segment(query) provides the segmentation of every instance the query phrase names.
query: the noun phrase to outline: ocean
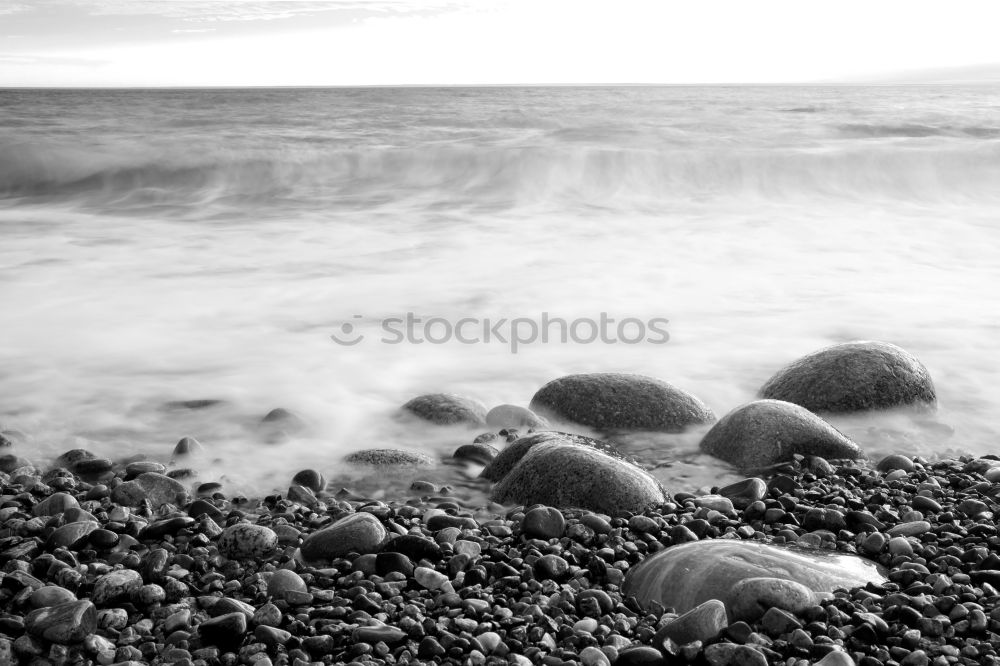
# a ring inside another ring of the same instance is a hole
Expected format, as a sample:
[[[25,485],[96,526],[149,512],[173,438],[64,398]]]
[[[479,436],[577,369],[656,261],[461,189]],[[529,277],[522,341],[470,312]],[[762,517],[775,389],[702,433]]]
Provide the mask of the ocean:
[[[623,371],[660,377],[702,398],[719,416],[750,399],[774,371],[804,354],[837,342],[869,338],[896,343],[923,360],[935,380],[941,405],[935,414],[881,413],[830,419],[875,458],[894,451],[925,456],[996,453],[1000,398],[1000,87],[614,87],[110,90],[0,90],[0,428],[15,430],[18,453],[40,461],[79,446],[113,458],[139,454],[166,461],[179,437],[194,436],[211,452],[201,477],[224,477],[234,489],[281,489],[296,470],[314,466],[336,477],[342,455],[363,448],[400,447],[444,456],[476,433],[401,423],[392,415],[410,397],[429,392],[459,392],[491,405],[527,402],[546,381],[575,372]],[[733,474],[697,451],[698,431],[625,443],[672,490],[687,490]],[[298,412],[311,428],[279,445],[263,442],[256,423],[275,406]],[[199,399],[220,401],[199,410],[170,403]]]

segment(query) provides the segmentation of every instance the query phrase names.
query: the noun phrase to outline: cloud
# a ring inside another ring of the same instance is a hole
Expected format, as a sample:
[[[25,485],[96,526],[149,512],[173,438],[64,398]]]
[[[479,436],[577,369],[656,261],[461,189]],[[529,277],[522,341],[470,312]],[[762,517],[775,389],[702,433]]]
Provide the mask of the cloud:
[[[432,14],[451,11],[474,5],[473,0],[366,0],[117,0],[41,0],[33,7],[74,7],[95,16],[153,16],[197,22],[244,21],[267,21],[291,18],[296,16],[335,12],[348,12],[370,16],[387,15]],[[14,5],[22,11],[33,8],[25,5]]]

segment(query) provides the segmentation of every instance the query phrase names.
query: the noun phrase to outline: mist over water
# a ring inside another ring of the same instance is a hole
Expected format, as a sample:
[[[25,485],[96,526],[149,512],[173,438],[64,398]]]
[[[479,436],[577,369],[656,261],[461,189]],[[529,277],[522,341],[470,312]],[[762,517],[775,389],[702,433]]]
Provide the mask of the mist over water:
[[[418,393],[443,391],[525,405],[544,382],[573,372],[624,371],[658,376],[699,396],[720,415],[751,399],[772,372],[805,353],[836,342],[873,338],[896,343],[921,358],[935,379],[941,405],[935,415],[881,414],[833,420],[874,457],[893,451],[931,456],[955,452],[996,453],[1000,378],[998,228],[1000,197],[1000,88],[562,88],[150,91],[0,91],[0,425],[29,434],[18,453],[43,458],[80,445],[113,457],[139,452],[164,460],[180,436],[195,436],[212,452],[202,477],[225,474],[235,486],[269,491],[306,466],[334,473],[343,454],[364,448],[394,446],[445,455],[476,433],[399,423],[394,409]],[[667,344],[539,343],[521,346],[514,355],[506,344],[383,344],[381,321],[409,313],[425,318],[598,318],[669,319]],[[646,463],[682,459],[655,472],[674,490],[719,478],[720,468],[695,454],[698,433],[628,444]],[[300,413],[313,427],[283,445],[264,445],[256,422],[278,405]],[[225,402],[198,411],[164,407],[170,401],[212,398]],[[349,323],[364,340],[340,347],[329,338]]]

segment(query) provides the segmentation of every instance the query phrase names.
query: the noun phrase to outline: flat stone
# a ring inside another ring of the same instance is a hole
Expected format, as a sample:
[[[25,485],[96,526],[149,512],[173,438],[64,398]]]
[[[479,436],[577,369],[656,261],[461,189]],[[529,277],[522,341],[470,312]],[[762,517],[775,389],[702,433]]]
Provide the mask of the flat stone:
[[[864,455],[860,447],[818,416],[795,404],[774,400],[758,400],[739,407],[725,416],[706,433],[698,446],[702,451],[731,464],[742,470],[753,471],[792,460],[795,455],[818,456],[828,459],[858,459]]]
[[[388,539],[388,533],[378,518],[369,513],[359,512],[347,516],[330,525],[307,536],[300,548],[301,557],[308,562],[328,560],[339,558],[353,552],[361,554],[375,553],[379,551]]]
[[[711,410],[694,396],[664,381],[647,376],[619,373],[594,373],[570,375],[551,381],[536,392],[529,406],[532,411],[552,420],[583,425],[599,431],[639,431],[680,432],[690,426],[713,422],[715,418]]]
[[[357,465],[368,465],[382,467],[429,467],[435,464],[434,459],[424,454],[397,449],[367,449],[350,454],[343,459],[345,463]]]
[[[639,467],[590,447],[556,441],[545,441],[533,445],[509,472],[493,488],[492,497],[495,502],[513,504],[541,504],[558,508],[579,507],[612,515],[622,511],[638,512],[648,506],[666,502],[666,495],[658,481]]]
[[[414,398],[403,405],[401,412],[438,425],[454,425],[458,424],[481,427],[486,425],[486,407],[478,401],[454,394],[439,393],[422,395]]]
[[[245,523],[237,523],[224,529],[218,540],[218,547],[221,554],[232,559],[261,559],[272,553],[277,546],[278,539],[276,533],[267,526]]]
[[[25,627],[29,634],[59,644],[70,644],[82,641],[97,630],[97,611],[91,600],[80,600],[60,604],[31,611],[25,618]]]
[[[628,571],[623,584],[623,597],[634,596],[643,608],[650,608],[653,601],[683,613],[710,599],[720,599],[731,611],[735,600],[734,591],[741,581],[756,578],[778,579],[800,583],[817,595],[827,594],[838,588],[850,589],[870,582],[881,584],[887,581],[884,570],[875,563],[860,557],[824,550],[807,550],[748,541],[725,539],[710,539],[674,545],[652,555]]]
[[[929,372],[918,359],[896,345],[874,341],[860,341],[835,345],[810,354],[783,368],[767,381],[760,391],[760,397],[791,402],[814,412],[850,412],[875,409],[884,409],[908,405],[933,406],[936,402],[936,393]]]
[[[681,645],[695,641],[708,642],[720,634],[729,624],[726,607],[723,602],[716,599],[711,599],[700,604],[666,624],[658,631],[654,639],[654,644],[658,646],[662,645],[664,640],[668,638]]]

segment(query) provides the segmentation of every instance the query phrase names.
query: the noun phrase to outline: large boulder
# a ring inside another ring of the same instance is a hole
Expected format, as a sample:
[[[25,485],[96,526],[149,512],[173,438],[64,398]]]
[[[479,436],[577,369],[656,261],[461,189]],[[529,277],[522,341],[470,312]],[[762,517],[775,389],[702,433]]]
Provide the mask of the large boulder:
[[[647,506],[666,502],[666,494],[657,480],[637,466],[591,447],[556,440],[540,442],[530,447],[520,460],[494,487],[492,495],[494,501],[511,504],[542,504],[558,508],[578,507],[613,515],[622,511],[638,512]]]
[[[638,431],[679,432],[690,426],[714,421],[715,417],[711,410],[694,396],[661,380],[639,375],[619,373],[593,373],[567,376],[551,381],[536,392],[529,406],[536,413],[554,420],[579,424],[601,431]]]
[[[449,425],[462,424],[472,426],[481,427],[486,425],[486,406],[476,400],[452,394],[439,393],[418,396],[405,403],[402,408],[402,413],[439,425]]]
[[[628,572],[623,583],[622,596],[635,596],[642,608],[650,609],[653,601],[684,613],[711,599],[718,599],[726,605],[731,618],[742,616],[752,607],[773,606],[788,610],[801,604],[800,585],[814,594],[814,602],[836,590],[863,586],[870,582],[883,585],[887,580],[883,567],[861,557],[827,550],[808,550],[733,539],[709,539],[675,545],[648,557]],[[761,578],[797,583],[789,586],[776,582],[772,585],[761,585]]]
[[[865,457],[860,447],[825,421],[806,409],[792,403],[775,400],[758,400],[739,407],[725,416],[706,433],[699,445],[702,451],[732,464],[742,470],[753,471],[779,463],[790,461],[795,454],[817,456],[829,459],[856,459]]]
[[[343,459],[345,463],[360,465],[380,467],[426,467],[435,465],[434,459],[424,454],[397,449],[367,449],[349,454]]]
[[[929,373],[920,361],[900,347],[885,342],[859,341],[831,346],[803,357],[779,371],[764,384],[759,393],[759,397],[793,402],[815,412],[848,412],[899,407],[909,405],[933,406],[936,402],[936,392]]]

